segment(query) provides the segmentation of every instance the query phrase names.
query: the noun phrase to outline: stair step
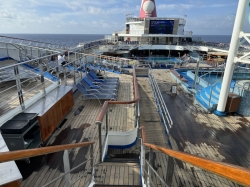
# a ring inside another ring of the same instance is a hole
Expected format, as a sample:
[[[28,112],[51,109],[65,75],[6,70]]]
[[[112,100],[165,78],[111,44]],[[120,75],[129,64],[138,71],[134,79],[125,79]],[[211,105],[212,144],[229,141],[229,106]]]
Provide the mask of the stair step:
[[[139,163],[139,159],[133,158],[107,158],[103,161],[106,162],[112,162],[127,163]]]
[[[99,184],[95,184],[94,187],[143,187],[140,185],[111,185]]]

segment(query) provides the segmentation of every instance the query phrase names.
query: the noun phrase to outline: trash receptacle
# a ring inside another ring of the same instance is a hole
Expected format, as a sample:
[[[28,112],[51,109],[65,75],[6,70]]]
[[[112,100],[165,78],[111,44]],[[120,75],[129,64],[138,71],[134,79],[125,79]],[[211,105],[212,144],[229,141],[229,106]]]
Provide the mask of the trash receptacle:
[[[226,106],[225,108],[225,112],[229,112],[227,113],[233,112],[237,112],[238,110],[238,109],[240,102],[240,96],[236,94],[232,93],[229,93],[227,100]]]

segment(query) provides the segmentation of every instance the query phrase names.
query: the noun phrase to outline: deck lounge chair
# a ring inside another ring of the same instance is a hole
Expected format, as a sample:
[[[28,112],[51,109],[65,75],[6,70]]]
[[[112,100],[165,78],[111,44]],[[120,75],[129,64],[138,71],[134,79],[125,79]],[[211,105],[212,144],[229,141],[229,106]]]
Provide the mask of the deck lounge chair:
[[[85,81],[81,81],[79,84],[84,87],[87,92],[90,93],[106,94],[116,94],[117,96],[117,90],[113,89],[94,89],[90,88],[85,84],[81,83]]]
[[[109,84],[113,83],[117,84],[119,80],[120,79],[102,79],[96,76],[94,73],[90,72],[88,73],[88,77],[90,77],[96,82],[111,83]]]
[[[104,87],[101,87],[97,85],[91,86],[90,87],[88,83],[87,85],[87,83],[83,78],[80,82],[86,89],[87,90],[93,90],[91,89],[97,90],[101,92],[110,91],[116,93],[117,93],[118,90],[117,89],[113,89]]]
[[[95,85],[95,82],[93,82],[86,77],[83,78],[83,79],[92,89],[96,89],[102,87],[100,88],[111,89],[117,89],[118,88],[117,85],[106,84],[100,83],[96,83]]]
[[[98,79],[109,81],[113,80],[111,81],[116,80],[118,81],[120,79],[116,77],[107,77],[107,76],[102,79],[99,77],[101,76],[98,76],[94,70],[92,70],[89,72],[90,76],[91,76],[95,79]],[[103,77],[102,75],[101,77]]]
[[[104,82],[93,79],[88,73],[86,76],[92,83],[93,83],[97,85],[108,85],[117,86],[118,87],[119,82]]]
[[[87,98],[85,99],[98,99],[99,103],[101,104],[100,100],[116,100],[117,95],[115,94],[104,94],[100,93],[102,94],[96,93],[88,93],[88,92],[81,84],[77,84],[76,86],[81,93]]]

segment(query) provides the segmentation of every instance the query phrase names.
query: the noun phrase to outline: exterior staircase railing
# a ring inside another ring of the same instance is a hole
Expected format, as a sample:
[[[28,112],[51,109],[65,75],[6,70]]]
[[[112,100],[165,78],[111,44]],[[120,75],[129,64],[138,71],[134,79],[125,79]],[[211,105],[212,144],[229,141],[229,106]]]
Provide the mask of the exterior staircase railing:
[[[173,123],[172,119],[170,115],[167,107],[163,98],[160,90],[158,85],[156,81],[153,73],[153,69],[149,66],[149,77],[150,83],[154,96],[158,110],[159,113],[163,121],[164,126],[166,131],[168,135],[171,127],[172,127]]]
[[[193,155],[179,151],[177,151],[160,146],[155,145],[153,144],[147,143],[145,130],[144,127],[141,127],[142,131],[141,148],[141,157],[140,162],[142,171],[145,171],[142,173],[143,181],[143,185],[150,187],[151,186],[158,186],[155,184],[153,184],[152,177],[152,172],[155,173],[157,172],[152,168],[153,162],[153,151],[157,151],[167,155],[170,157],[178,160],[192,165],[205,170],[214,174],[220,176],[244,186],[250,186],[250,172],[249,168],[246,168],[231,164],[227,163],[221,162],[216,161],[202,157]],[[158,175],[160,174],[155,174],[157,178],[161,181],[162,186],[171,186],[171,181],[165,181]],[[145,154],[146,148],[149,148],[149,157],[148,162],[145,158]]]
[[[0,153],[0,163],[16,160],[19,160],[33,157],[41,155],[45,155],[51,153],[55,153],[60,151],[64,151],[63,160],[64,170],[64,174],[57,177],[43,186],[44,187],[48,186],[52,184],[58,180],[62,178],[64,178],[66,183],[66,187],[69,187],[73,185],[79,180],[90,172],[92,176],[89,181],[85,182],[89,184],[94,183],[94,174],[95,170],[94,167],[94,163],[93,144],[96,143],[92,141],[90,142],[86,142],[71,144],[62,145],[45,147],[41,148],[25,150],[13,151]],[[88,145],[89,149],[87,155],[89,155],[89,158],[73,168],[70,168],[69,158],[69,154],[68,149],[71,149],[80,147],[84,147]],[[76,180],[72,181],[71,180],[70,172],[71,172],[82,166],[88,162],[90,162],[90,166],[89,168],[85,168],[85,170]]]
[[[138,119],[140,115],[139,106],[139,101],[140,97],[139,96],[137,80],[135,70],[135,66],[133,69],[133,77],[134,95],[134,99],[130,101],[105,101],[99,114],[97,119],[96,120],[96,125],[98,125],[99,133],[99,140],[100,158],[100,162],[102,162],[104,161],[104,157],[106,153],[108,145],[107,142],[108,142],[109,122],[109,110],[108,110],[110,105],[117,105],[134,104],[135,118],[135,128],[138,128]]]

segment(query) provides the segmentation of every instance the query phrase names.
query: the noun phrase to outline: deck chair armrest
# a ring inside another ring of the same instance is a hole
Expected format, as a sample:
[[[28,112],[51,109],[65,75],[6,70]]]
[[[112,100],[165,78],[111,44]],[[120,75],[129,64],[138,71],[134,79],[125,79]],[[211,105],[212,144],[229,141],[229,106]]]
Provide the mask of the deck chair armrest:
[[[100,82],[93,82],[91,83],[99,85],[103,86],[104,85]]]
[[[100,90],[107,91],[112,90],[113,91],[117,91],[117,89],[110,89],[104,88],[100,88]]]
[[[94,79],[94,81],[99,82],[107,82],[105,80],[99,79]]]
[[[100,92],[96,89],[86,89],[86,91],[95,91],[99,93],[100,94],[102,93]]]
[[[94,88],[98,87],[100,89],[102,88],[98,85],[92,85],[94,86],[90,85],[89,86],[90,88]]]

